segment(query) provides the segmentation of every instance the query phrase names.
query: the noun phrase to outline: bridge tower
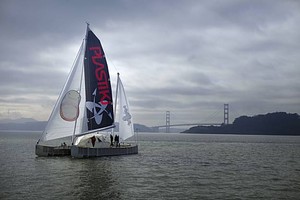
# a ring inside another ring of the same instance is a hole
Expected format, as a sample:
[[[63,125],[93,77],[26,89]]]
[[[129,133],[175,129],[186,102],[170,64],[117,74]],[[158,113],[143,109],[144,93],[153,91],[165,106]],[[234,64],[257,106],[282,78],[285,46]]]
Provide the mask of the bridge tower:
[[[224,123],[225,125],[229,124],[229,104],[224,104]]]
[[[166,111],[166,133],[169,133],[170,131],[170,111]]]

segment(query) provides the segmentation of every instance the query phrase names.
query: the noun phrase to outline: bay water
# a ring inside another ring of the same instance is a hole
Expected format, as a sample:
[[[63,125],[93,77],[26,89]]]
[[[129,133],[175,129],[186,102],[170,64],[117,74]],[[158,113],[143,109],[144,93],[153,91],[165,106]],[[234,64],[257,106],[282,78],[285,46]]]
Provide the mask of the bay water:
[[[0,134],[0,199],[128,199],[300,199],[300,137],[294,136],[235,135],[160,133],[139,133],[139,154],[135,155],[84,159],[76,159],[69,157],[36,157],[34,151],[36,142],[40,136],[39,132],[2,132]]]

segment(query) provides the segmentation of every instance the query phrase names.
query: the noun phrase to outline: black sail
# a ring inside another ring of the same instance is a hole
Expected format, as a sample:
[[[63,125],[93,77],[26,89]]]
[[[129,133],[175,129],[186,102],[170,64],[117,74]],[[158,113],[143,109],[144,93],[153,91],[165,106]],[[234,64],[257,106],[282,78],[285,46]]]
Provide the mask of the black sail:
[[[87,33],[85,54],[84,69],[85,80],[86,100],[86,110],[88,121],[88,129],[89,131],[106,127],[113,125],[114,121],[113,110],[113,103],[111,86],[109,73],[107,63],[103,49],[101,45],[100,41],[92,31],[88,27]]]

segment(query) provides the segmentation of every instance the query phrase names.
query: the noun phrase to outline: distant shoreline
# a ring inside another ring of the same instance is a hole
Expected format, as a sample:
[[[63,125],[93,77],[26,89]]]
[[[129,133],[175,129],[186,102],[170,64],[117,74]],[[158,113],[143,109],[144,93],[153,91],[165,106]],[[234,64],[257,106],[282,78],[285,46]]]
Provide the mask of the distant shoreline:
[[[280,134],[280,133],[278,134],[274,133],[274,134],[258,133],[220,133],[222,132],[216,133],[209,133],[205,132],[207,133],[201,132],[202,133],[187,132],[183,131],[183,132],[180,133],[183,134],[197,134],[201,135],[199,134],[206,135],[244,135],[251,136],[251,135],[255,136],[259,135],[264,136],[300,136],[300,132],[299,134]]]
[[[263,115],[258,115],[251,117],[243,116],[236,118],[232,124],[224,124],[220,126],[196,126],[182,132],[180,133],[203,134],[217,134],[252,135],[281,135],[300,136],[300,116],[296,113],[293,114],[284,112],[276,112],[274,113],[270,113]],[[35,121],[31,119],[24,118],[19,120],[6,120],[0,123],[0,133],[7,132],[22,132],[27,133],[29,132],[40,133],[45,129],[47,122],[45,121]],[[151,132],[155,134],[156,130],[141,124],[134,124],[135,130],[140,133],[143,132]],[[116,128],[116,132],[119,130]]]
[[[243,116],[236,118],[232,124],[223,125],[219,126],[196,126],[182,132],[183,133],[203,134],[201,133],[209,134],[228,134],[251,135],[283,135],[300,136],[300,116],[296,113],[292,114],[283,112],[276,112],[274,113],[270,113],[263,115],[258,115],[251,117]]]

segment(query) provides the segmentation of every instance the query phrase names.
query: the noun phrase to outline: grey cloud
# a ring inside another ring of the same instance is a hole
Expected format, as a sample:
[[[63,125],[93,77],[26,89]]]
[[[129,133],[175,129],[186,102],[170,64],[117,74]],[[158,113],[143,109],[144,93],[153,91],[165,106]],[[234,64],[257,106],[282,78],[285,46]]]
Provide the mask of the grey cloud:
[[[163,116],[166,109],[174,113],[181,113],[175,120],[182,121],[190,121],[197,117],[202,118],[220,110],[224,103],[230,103],[232,108],[236,107],[236,113],[245,114],[255,114],[261,111],[266,112],[278,111],[299,112],[300,83],[298,79],[300,73],[299,62],[300,39],[298,26],[300,19],[299,9],[300,5],[297,1],[195,1],[191,0],[185,1],[145,1],[120,0],[116,1],[1,1],[0,23],[1,27],[0,42],[0,99],[3,104],[0,111],[0,116],[14,105],[10,101],[15,98],[20,99],[14,103],[19,106],[23,104],[37,111],[43,107],[45,115],[30,114],[30,110],[23,110],[18,114],[45,120],[65,80],[85,33],[85,21],[89,21],[93,30],[100,37],[110,65],[111,77],[115,78],[115,70],[120,72],[137,121],[151,124],[158,123],[155,116]]]

